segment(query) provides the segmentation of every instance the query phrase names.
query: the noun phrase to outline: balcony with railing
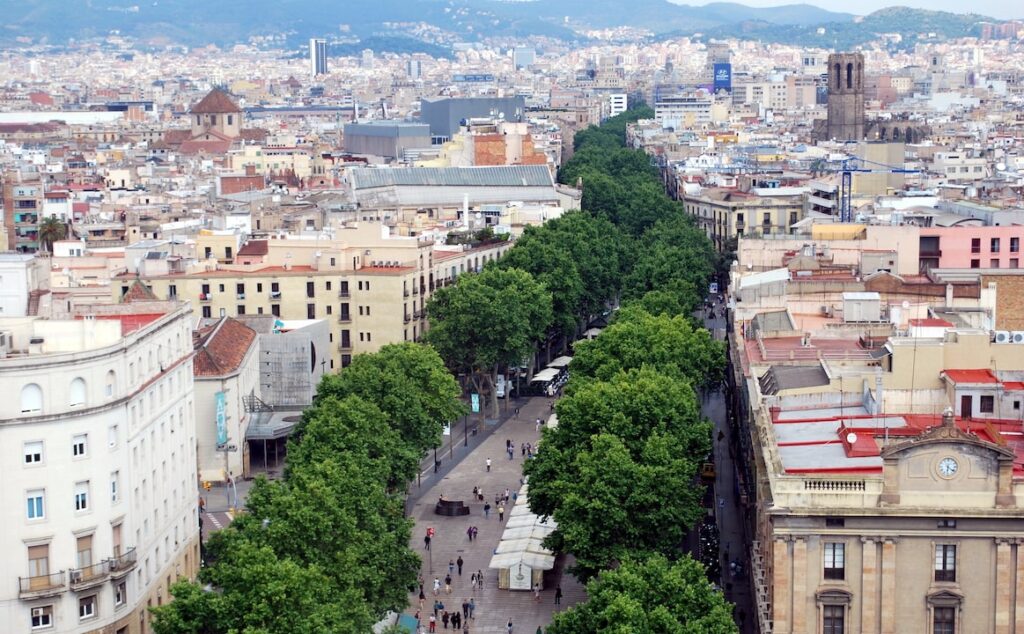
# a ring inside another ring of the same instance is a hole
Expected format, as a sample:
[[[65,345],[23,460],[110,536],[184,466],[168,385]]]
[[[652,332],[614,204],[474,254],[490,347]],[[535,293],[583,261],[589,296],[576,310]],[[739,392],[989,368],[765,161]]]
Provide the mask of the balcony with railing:
[[[352,321],[351,313],[341,313],[338,318],[338,322],[342,324],[349,323]]]
[[[19,598],[27,600],[55,596],[65,591],[67,588],[66,575],[64,570],[56,573],[29,577],[19,577]]]
[[[211,301],[212,297],[213,296],[209,293],[201,293],[200,292],[199,297],[200,302],[207,303]]]
[[[110,560],[106,560],[93,565],[77,569],[72,569],[69,573],[71,589],[77,591],[87,589],[95,586],[101,584],[109,578],[110,568]]]
[[[349,298],[352,296],[351,295],[350,291],[346,290],[340,290],[338,294],[339,298]]]
[[[276,302],[282,301],[281,300],[281,292],[279,291],[271,291],[269,295],[270,295],[270,300]]]
[[[137,552],[134,546],[121,555],[104,561],[108,566],[109,574],[111,578],[119,578],[124,576],[134,569],[137,563]]]

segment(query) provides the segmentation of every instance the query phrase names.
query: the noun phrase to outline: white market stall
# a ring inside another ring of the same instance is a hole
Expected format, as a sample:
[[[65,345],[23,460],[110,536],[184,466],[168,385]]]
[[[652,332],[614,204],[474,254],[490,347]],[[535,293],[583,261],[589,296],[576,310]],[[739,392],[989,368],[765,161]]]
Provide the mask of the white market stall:
[[[554,520],[549,518],[546,522],[528,509],[528,484],[524,484],[521,488],[504,529],[501,539],[492,557],[489,568],[498,570],[498,588],[510,590],[531,590],[534,585],[543,585],[543,572],[554,568],[555,560],[554,554],[542,545],[543,539],[557,528]]]

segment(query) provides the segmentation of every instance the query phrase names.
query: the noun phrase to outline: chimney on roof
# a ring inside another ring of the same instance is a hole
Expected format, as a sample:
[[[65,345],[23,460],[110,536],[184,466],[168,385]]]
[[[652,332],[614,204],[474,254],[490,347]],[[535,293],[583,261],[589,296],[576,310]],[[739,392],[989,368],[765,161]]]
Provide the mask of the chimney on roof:
[[[942,416],[942,425],[945,427],[954,427],[954,412],[952,407],[948,407],[944,409]]]

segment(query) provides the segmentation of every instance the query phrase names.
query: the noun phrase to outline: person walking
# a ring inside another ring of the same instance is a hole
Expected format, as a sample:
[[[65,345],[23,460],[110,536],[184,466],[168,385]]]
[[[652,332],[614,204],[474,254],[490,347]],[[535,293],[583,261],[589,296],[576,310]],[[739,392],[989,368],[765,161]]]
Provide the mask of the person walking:
[[[470,579],[471,583],[471,588],[474,592],[476,588],[477,579],[476,581],[476,574],[474,571],[471,575]]]
[[[562,590],[560,584],[556,586],[554,597],[554,605],[560,605],[562,596]]]
[[[541,626],[538,626],[536,631],[535,634],[543,634],[543,631]]]
[[[473,541],[477,540],[478,536],[478,527],[473,525],[472,529],[473,533]]]
[[[433,615],[436,617],[444,607],[443,603],[439,600],[435,600],[433,607]]]
[[[472,532],[472,527],[468,527],[466,531],[469,541],[472,541],[473,537]]]
[[[506,626],[507,630],[507,634],[513,634],[513,622],[511,618],[509,618],[509,619]]]
[[[424,537],[425,550],[429,551],[430,550],[431,538],[429,534]]]
[[[460,554],[456,562],[459,577],[460,576],[462,576],[462,570],[464,562]]]
[[[445,579],[445,592],[450,595],[451,593],[451,576],[447,575]]]
[[[507,451],[508,457],[510,461],[514,459],[514,448],[510,447],[509,447]]]
[[[468,599],[464,599],[464,600],[461,606],[462,610],[462,614],[463,618],[468,618],[469,614],[469,603]],[[473,576],[475,584],[475,572]]]
[[[491,466],[492,462],[490,458],[486,458],[486,471],[489,472],[491,471]]]
[[[424,603],[425,599],[425,595],[424,591],[421,586],[418,597],[420,610],[421,608],[422,610]]]
[[[448,628],[450,617],[449,613],[446,611],[444,611],[441,618],[443,625],[444,629],[448,630]]]
[[[489,513],[491,508],[491,506],[489,502],[484,504],[484,508],[483,506],[485,517],[485,519],[489,517]]]
[[[439,592],[440,588],[440,579],[436,576],[433,582],[433,592],[434,596],[437,596]]]
[[[475,600],[472,596],[470,599],[469,612],[469,618],[475,620]],[[482,588],[482,581],[478,574],[478,583],[480,583]]]
[[[543,423],[542,422],[540,418],[538,418],[536,424],[536,430],[538,433],[541,429]]]
[[[436,632],[436,623],[437,619],[436,615],[432,614],[428,620],[429,628],[428,632],[432,633]]]
[[[540,595],[541,587],[540,583],[535,583],[533,587],[534,597],[535,602],[539,602],[541,599]]]
[[[497,510],[498,512],[499,517],[499,521],[503,521],[504,511],[505,510],[503,506],[498,506]]]
[[[451,576],[454,572],[455,568],[455,564],[454,560],[450,559],[448,566],[448,569],[449,573],[447,579],[448,582],[450,583]]]
[[[457,630],[461,628],[462,615],[457,611],[452,614],[451,621],[452,625],[452,629]]]
[[[521,444],[521,455],[525,457],[526,453],[526,444],[525,442]]]
[[[477,577],[479,588],[482,590],[484,587],[484,578],[481,570],[478,569],[477,573]]]

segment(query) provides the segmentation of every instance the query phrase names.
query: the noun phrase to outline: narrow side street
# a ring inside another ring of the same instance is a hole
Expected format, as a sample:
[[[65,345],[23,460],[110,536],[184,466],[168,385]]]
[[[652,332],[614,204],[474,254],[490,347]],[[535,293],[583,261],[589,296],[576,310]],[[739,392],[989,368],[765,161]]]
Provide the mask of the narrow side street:
[[[425,626],[435,600],[440,599],[447,611],[461,610],[462,601],[472,598],[475,604],[475,619],[468,621],[472,633],[505,633],[508,620],[512,619],[515,632],[534,633],[538,626],[546,628],[555,612],[585,600],[584,588],[569,574],[558,568],[545,575],[545,586],[537,602],[532,592],[497,589],[497,571],[487,567],[505,526],[495,509],[494,495],[519,489],[524,458],[521,448],[524,442],[536,446],[540,434],[536,427],[536,418],[546,421],[550,413],[550,398],[536,397],[528,399],[516,399],[502,415],[497,424],[483,425],[478,435],[469,437],[469,446],[465,447],[461,424],[454,426],[457,442],[437,452],[441,463],[435,475],[431,453],[418,490],[414,482],[407,510],[416,523],[411,545],[423,558],[422,574],[426,598],[420,610],[417,591],[410,594],[408,614],[413,616],[419,608],[422,622]],[[463,500],[472,511],[469,516],[445,517],[434,514],[434,506],[441,495],[450,500]],[[452,573],[452,594],[444,593],[444,580],[449,571],[449,563],[462,557],[464,564],[462,574]],[[479,570],[484,574],[484,589],[472,590],[469,575]],[[428,526],[436,530],[428,552],[423,545]],[[555,587],[560,582],[563,594],[560,607],[554,604]],[[474,486],[483,489],[484,502],[472,499]],[[442,591],[435,598],[432,587],[435,576],[441,581]],[[515,450],[511,461],[505,450],[507,440],[512,440]],[[470,541],[466,532],[472,525],[478,528],[477,539]],[[485,516],[483,508],[485,501],[492,506],[489,516]],[[437,630],[444,631],[439,612]],[[505,506],[507,520],[512,503]],[[518,417],[513,413],[517,403],[520,410]],[[491,461],[490,471],[485,467],[488,457]]]
[[[725,394],[720,388],[703,395],[702,411],[714,424],[715,497],[715,511],[720,539],[720,559],[722,574],[721,584],[727,599],[735,605],[734,616],[742,634],[752,634],[756,632],[749,573],[749,555],[743,529],[743,521],[735,475],[735,456],[733,450],[733,431],[729,425]],[[705,325],[720,341],[725,339],[726,321],[721,303],[716,306],[714,319],[704,318]]]

